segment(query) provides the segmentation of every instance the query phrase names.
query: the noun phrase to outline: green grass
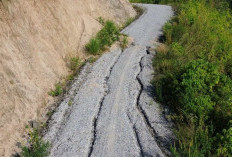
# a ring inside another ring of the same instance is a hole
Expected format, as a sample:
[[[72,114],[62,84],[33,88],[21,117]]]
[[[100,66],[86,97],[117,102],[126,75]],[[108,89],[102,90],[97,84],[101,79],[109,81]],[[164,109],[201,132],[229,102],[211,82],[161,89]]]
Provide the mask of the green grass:
[[[100,42],[98,38],[92,38],[92,40],[91,38],[89,42],[86,46],[86,48],[87,52],[93,55],[95,55],[99,54],[101,49]]]
[[[137,19],[143,14],[144,10],[143,8],[135,5],[133,5],[133,7],[136,12],[137,13],[135,17],[130,17],[132,18],[127,19],[127,21],[122,25],[121,30],[128,26]]]
[[[127,35],[123,35],[121,40],[120,43],[120,47],[124,50],[128,45],[128,36]]]
[[[61,84],[59,83],[55,85],[55,89],[50,91],[48,94],[51,96],[55,97],[60,95],[63,94],[63,89]]]
[[[130,18],[124,23],[123,28],[124,28],[130,25],[135,19],[136,18]]]
[[[74,57],[70,58],[70,59],[68,63],[68,66],[72,72],[71,74],[67,76],[66,81],[70,81],[74,80],[74,77],[79,73],[81,68],[85,63],[83,60],[78,57]]]
[[[114,42],[119,41],[121,35],[120,31],[124,28],[131,24],[131,23],[142,15],[144,10],[140,7],[133,5],[134,8],[137,13],[136,17],[132,18],[130,18],[120,27],[117,25],[112,21],[108,20],[106,21],[101,17],[98,18],[99,24],[100,22],[103,26],[103,28],[95,35],[97,36],[92,37],[88,43],[86,44],[85,48],[88,53],[92,55],[99,55],[107,48],[111,46]],[[127,41],[124,37],[122,41],[122,46],[126,46],[125,45]]]
[[[69,65],[70,69],[74,71],[78,70],[83,64],[82,60],[80,58],[76,57],[72,57],[70,60]]]
[[[110,47],[114,42],[119,40],[120,33],[120,29],[119,28],[115,23],[111,21],[107,21],[103,22],[102,18],[101,20],[101,23],[104,24],[102,29],[98,32],[96,36],[92,38],[86,46],[86,49],[88,53],[93,55],[97,55],[101,54],[101,53],[106,47]]]
[[[20,155],[22,157],[44,157],[48,156],[49,152],[48,150],[50,146],[51,145],[47,142],[43,141],[42,137],[39,134],[38,130],[34,129],[35,130],[30,130],[29,133],[29,146],[22,146],[22,151]]]
[[[92,64],[92,63],[96,62],[98,58],[96,57],[90,57],[90,59],[89,57],[87,61]]]
[[[98,22],[104,26],[105,22],[105,21],[102,17],[98,17]]]
[[[164,41],[166,46],[162,45],[157,48],[157,53],[152,64],[156,70],[156,72],[153,83],[156,86],[157,100],[170,106],[174,113],[173,118],[177,126],[175,132],[178,139],[172,148],[173,156],[196,157],[212,157],[216,156],[223,157],[232,156],[232,72],[232,16],[228,4],[224,1],[184,0],[186,1],[167,1],[170,3],[175,3],[177,16],[164,26]]]

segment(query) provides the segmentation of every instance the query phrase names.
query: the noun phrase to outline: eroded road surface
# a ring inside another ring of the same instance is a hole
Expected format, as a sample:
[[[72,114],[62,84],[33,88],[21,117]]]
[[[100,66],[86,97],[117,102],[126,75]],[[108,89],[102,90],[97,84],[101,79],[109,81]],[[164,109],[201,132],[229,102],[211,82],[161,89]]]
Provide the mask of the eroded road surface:
[[[161,106],[154,101],[153,89],[150,83],[153,71],[152,66],[152,60],[154,53],[148,50],[149,46],[154,47],[154,42],[161,34],[162,27],[171,17],[173,13],[170,6],[158,5],[140,5],[146,8],[145,13],[136,21],[122,32],[134,38],[135,43],[123,51],[117,48],[113,51],[105,54],[92,66],[88,65],[84,68],[74,84],[70,92],[70,97],[67,96],[58,108],[51,121],[51,125],[45,138],[52,143],[51,153],[50,157],[135,157],[139,156],[154,157],[170,156],[169,147],[173,137],[170,127],[171,123],[166,120]],[[72,98],[72,105],[70,108],[70,101]]]

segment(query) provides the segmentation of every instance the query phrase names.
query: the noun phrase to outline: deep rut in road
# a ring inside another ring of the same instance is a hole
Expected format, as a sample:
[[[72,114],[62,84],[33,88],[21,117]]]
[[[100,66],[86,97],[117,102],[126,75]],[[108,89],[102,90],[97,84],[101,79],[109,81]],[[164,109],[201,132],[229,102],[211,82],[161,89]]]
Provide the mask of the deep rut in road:
[[[140,85],[140,89],[137,99],[136,106],[140,114],[142,115],[143,119],[144,122],[150,133],[154,139],[157,143],[163,154],[167,155],[171,155],[170,154],[165,147],[162,140],[162,137],[159,137],[156,131],[151,125],[151,123],[148,118],[147,115],[143,109],[140,105],[140,100],[143,89],[144,91],[144,86],[140,78],[139,77],[139,76],[141,73],[143,69],[142,61],[145,56],[143,56],[140,61],[139,63],[141,71],[140,72],[137,76],[136,78]],[[146,51],[148,56],[151,53],[149,49],[151,48],[148,46],[147,45],[147,49]],[[141,151],[142,153],[143,152],[142,148]],[[143,153],[142,154],[142,156],[144,156]],[[136,131],[136,128],[135,129]],[[138,140],[139,142],[139,139]]]

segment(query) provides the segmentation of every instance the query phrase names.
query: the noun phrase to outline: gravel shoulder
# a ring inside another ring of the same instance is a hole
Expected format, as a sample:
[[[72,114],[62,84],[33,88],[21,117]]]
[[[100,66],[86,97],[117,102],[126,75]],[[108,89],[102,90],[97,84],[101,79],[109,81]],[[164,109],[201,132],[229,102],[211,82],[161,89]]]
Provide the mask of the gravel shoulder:
[[[171,7],[162,5],[147,5],[137,4],[147,9],[142,16],[122,32],[134,38],[135,43],[125,50],[116,49],[103,55],[94,65],[83,69],[76,84],[73,85],[74,90],[72,107],[68,107],[69,98],[64,99],[57,111],[52,118],[49,129],[44,138],[52,143],[51,153],[50,157],[75,157],[73,156],[82,157],[89,156],[104,157],[151,156],[170,156],[169,147],[174,136],[171,131],[172,123],[166,120],[163,114],[161,106],[154,101],[153,89],[150,83],[154,71],[152,67],[152,59],[155,52],[150,52],[148,47],[154,46],[154,41],[162,34],[161,30],[166,21],[170,19],[173,14]]]

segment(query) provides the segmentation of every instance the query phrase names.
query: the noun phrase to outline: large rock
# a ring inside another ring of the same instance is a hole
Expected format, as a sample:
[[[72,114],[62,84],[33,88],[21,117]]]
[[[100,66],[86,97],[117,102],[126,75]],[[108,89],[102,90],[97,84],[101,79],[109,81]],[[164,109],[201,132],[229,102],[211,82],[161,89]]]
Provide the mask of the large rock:
[[[111,19],[115,21],[119,24],[126,21],[129,18],[135,16],[135,12],[127,0],[11,0],[2,0],[0,3],[0,97],[0,156],[9,156],[14,151],[16,142],[21,140],[21,136],[25,126],[28,121],[39,117],[41,113],[46,106],[49,97],[47,93],[57,81],[68,74],[68,70],[66,62],[70,56],[76,55],[80,57],[85,57],[83,51],[83,46],[102,26],[95,20],[100,16],[106,19]]]

